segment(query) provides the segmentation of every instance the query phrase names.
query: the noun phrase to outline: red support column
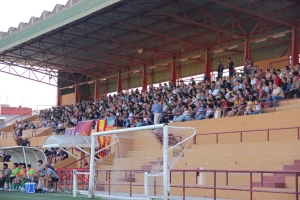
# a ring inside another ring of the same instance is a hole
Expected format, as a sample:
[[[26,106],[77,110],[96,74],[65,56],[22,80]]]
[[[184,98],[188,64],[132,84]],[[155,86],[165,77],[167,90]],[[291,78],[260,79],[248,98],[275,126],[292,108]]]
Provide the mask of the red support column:
[[[119,72],[117,82],[117,92],[121,92],[122,90],[122,76]]]
[[[147,69],[144,65],[142,73],[142,90],[143,92],[147,91],[147,87],[148,83],[147,80],[148,72],[147,74]]]
[[[249,45],[249,41],[247,38],[244,42],[244,60],[242,61],[246,62],[246,60],[250,59],[250,54]]]
[[[80,102],[80,95],[81,97],[80,92],[80,85],[75,84],[75,97],[74,102],[75,104],[79,102]]]
[[[292,60],[292,66],[296,66],[299,61],[299,39],[298,34],[297,25],[295,25],[292,30],[292,50],[291,54]]]
[[[62,106],[61,100],[62,102],[61,95],[61,90],[58,86],[57,89],[57,106]]]
[[[211,74],[210,76],[211,70],[211,56],[208,50],[207,49],[205,56],[205,72],[204,72],[207,76],[207,78],[208,76],[210,81],[211,79]]]
[[[171,68],[172,66],[171,71],[171,80],[172,80],[174,85],[177,85],[177,76],[178,78],[177,73],[177,69],[178,71],[177,66],[177,60],[176,62],[175,58],[173,58],[172,64]]]
[[[94,83],[95,84],[94,93],[94,99],[95,101],[100,98],[100,91],[99,86],[100,88],[99,83],[99,79],[96,79]]]

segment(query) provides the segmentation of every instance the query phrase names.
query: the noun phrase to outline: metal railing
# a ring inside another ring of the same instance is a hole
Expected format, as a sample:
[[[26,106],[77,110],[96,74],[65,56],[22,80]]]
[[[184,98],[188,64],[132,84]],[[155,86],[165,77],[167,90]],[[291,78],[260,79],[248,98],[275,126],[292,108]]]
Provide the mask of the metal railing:
[[[197,136],[215,135],[216,137],[216,142],[218,145],[219,141],[219,135],[226,134],[235,133],[239,133],[240,140],[239,140],[242,144],[243,140],[243,133],[253,132],[257,132],[266,131],[267,133],[267,141],[270,141],[270,131],[275,130],[287,130],[296,129],[297,131],[297,137],[299,141],[300,139],[300,127],[290,127],[286,128],[274,128],[266,129],[248,130],[239,130],[235,131],[221,132],[216,132],[200,134],[196,134],[193,140],[193,144],[196,144],[197,140]]]
[[[170,188],[182,189],[182,199],[184,200],[188,197],[186,189],[214,190],[213,191],[212,199],[217,200],[217,191],[221,190],[238,191],[249,192],[249,199],[252,200],[253,198],[253,193],[273,193],[291,195],[295,195],[295,200],[299,200],[298,179],[299,174],[300,176],[300,171],[273,171],[251,170],[214,170],[206,169],[208,170],[198,169],[194,170],[190,169],[178,169],[170,171]],[[136,173],[143,173],[148,171],[146,170],[120,170],[124,173],[124,177],[129,174],[129,178],[125,182],[119,183],[111,183],[111,175],[115,170],[95,170],[95,176],[99,178],[99,174],[104,175],[104,179],[101,181],[101,185],[106,185],[108,194],[110,195],[112,186],[120,185],[129,187],[129,195],[132,196],[133,187],[139,187],[144,186],[144,182],[135,182],[135,180],[130,178],[130,175]],[[268,177],[263,175],[271,176],[270,175],[274,175],[289,176],[294,177],[295,183],[295,189],[283,190],[279,189],[275,190],[262,189],[264,186],[264,178]],[[56,169],[59,177],[58,187],[62,188],[62,185],[67,185],[71,188],[73,184],[73,170],[84,172],[89,172],[89,169],[81,168],[71,168],[69,169],[61,168]],[[230,179],[234,179],[236,176],[237,173],[241,177],[249,177],[249,183],[243,184],[249,186],[234,186],[230,184]],[[204,184],[198,182],[198,178],[201,173],[213,173],[213,184]],[[88,187],[89,179],[89,175],[78,175],[78,185],[80,185],[84,188]],[[178,174],[179,172],[182,176],[182,183],[172,183],[173,176]],[[225,175],[225,184],[217,184],[217,175]],[[189,184],[186,183],[188,174],[189,178],[194,177],[194,182],[193,184],[190,178]],[[153,184],[153,190],[155,191],[161,185],[157,184]],[[258,184],[254,185],[254,177],[259,180]]]
[[[253,192],[266,193],[295,194],[295,200],[298,200],[299,191],[298,190],[298,176],[300,173],[299,171],[271,171],[249,170],[204,170],[200,169],[192,170],[179,169],[177,170],[171,170],[170,175],[170,188],[182,188],[182,199],[185,200],[186,196],[186,189],[204,189],[213,190],[213,199],[216,200],[217,198],[217,190],[221,190],[242,191],[249,192],[249,196],[250,200],[253,200]],[[264,174],[271,174],[273,175],[278,174],[282,175],[287,176],[291,175],[295,177],[295,191],[285,190],[287,191],[279,190],[280,189],[275,190],[271,190],[259,189],[257,186],[253,187],[253,175],[257,173],[260,177],[260,187],[264,187]],[[249,187],[245,186],[240,186],[234,187],[229,185],[229,175],[234,173],[242,175],[249,176]],[[213,173],[213,185],[200,185],[197,181],[200,173]],[[181,172],[182,176],[182,185],[172,185],[172,174]],[[225,185],[217,186],[217,174],[226,174],[226,181]],[[191,173],[195,175],[195,184],[186,184],[186,177],[187,173]]]
[[[276,63],[287,62],[284,64],[285,65],[281,67],[283,68],[285,66],[291,66],[290,61],[294,59],[293,58],[290,58],[281,60],[277,61],[271,62],[269,64],[269,69],[272,69],[274,67],[272,65]]]

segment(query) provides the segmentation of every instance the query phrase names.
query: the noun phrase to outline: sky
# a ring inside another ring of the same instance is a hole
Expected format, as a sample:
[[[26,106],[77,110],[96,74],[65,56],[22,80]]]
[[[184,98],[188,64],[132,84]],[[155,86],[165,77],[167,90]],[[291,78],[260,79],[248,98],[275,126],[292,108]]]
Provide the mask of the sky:
[[[56,105],[57,89],[56,87],[30,80],[7,74],[0,72],[0,104],[8,104],[12,107],[21,106],[26,107],[30,107],[34,109],[41,108],[50,107],[50,105]],[[68,0],[1,0],[0,15],[0,31],[7,32],[10,27],[18,27],[20,22],[28,22],[32,16],[40,17],[44,10],[52,11],[56,4],[61,4],[65,5]],[[18,73],[22,73],[21,69]],[[4,67],[0,65],[1,68]],[[40,106],[45,105],[47,106]]]

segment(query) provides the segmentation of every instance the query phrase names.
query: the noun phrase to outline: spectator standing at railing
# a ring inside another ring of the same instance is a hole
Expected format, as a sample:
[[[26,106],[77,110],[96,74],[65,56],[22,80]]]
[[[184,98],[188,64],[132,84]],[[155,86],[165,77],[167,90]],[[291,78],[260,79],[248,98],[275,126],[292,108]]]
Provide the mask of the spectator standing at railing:
[[[220,79],[222,79],[223,75],[224,65],[223,67],[222,62],[220,59],[218,62],[217,74],[218,73],[217,77]]]
[[[253,61],[249,60],[246,60],[244,69],[244,73],[250,75],[248,74],[254,75],[255,71],[255,67],[253,65]]]
[[[161,104],[156,100],[155,99],[154,104],[151,110],[154,114],[154,122],[155,126],[156,124],[160,124],[161,118],[162,118],[163,108]]]
[[[229,77],[232,78],[233,78],[234,73],[235,71],[234,67],[234,63],[231,59],[231,57],[229,57],[227,58],[229,73]]]

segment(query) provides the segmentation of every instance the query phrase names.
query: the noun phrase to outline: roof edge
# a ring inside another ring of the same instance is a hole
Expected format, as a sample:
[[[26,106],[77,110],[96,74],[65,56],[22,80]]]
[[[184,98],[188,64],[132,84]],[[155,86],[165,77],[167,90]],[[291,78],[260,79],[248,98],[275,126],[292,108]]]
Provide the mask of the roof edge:
[[[0,40],[0,52],[7,50],[15,46],[42,35],[46,33],[56,29],[70,23],[95,12],[122,0],[84,0],[72,6],[67,9],[57,13],[54,15],[50,15],[49,17],[42,20],[37,23],[30,26],[25,29],[15,33]],[[46,28],[41,27],[52,20],[52,24]],[[86,4],[82,11],[75,13],[76,9],[80,9],[85,4]],[[36,30],[34,29],[39,29],[35,33],[31,33]],[[72,17],[67,18],[65,17],[69,15]],[[58,23],[53,23],[56,19]],[[5,32],[1,32],[2,37]],[[60,19],[63,18],[65,19]]]

